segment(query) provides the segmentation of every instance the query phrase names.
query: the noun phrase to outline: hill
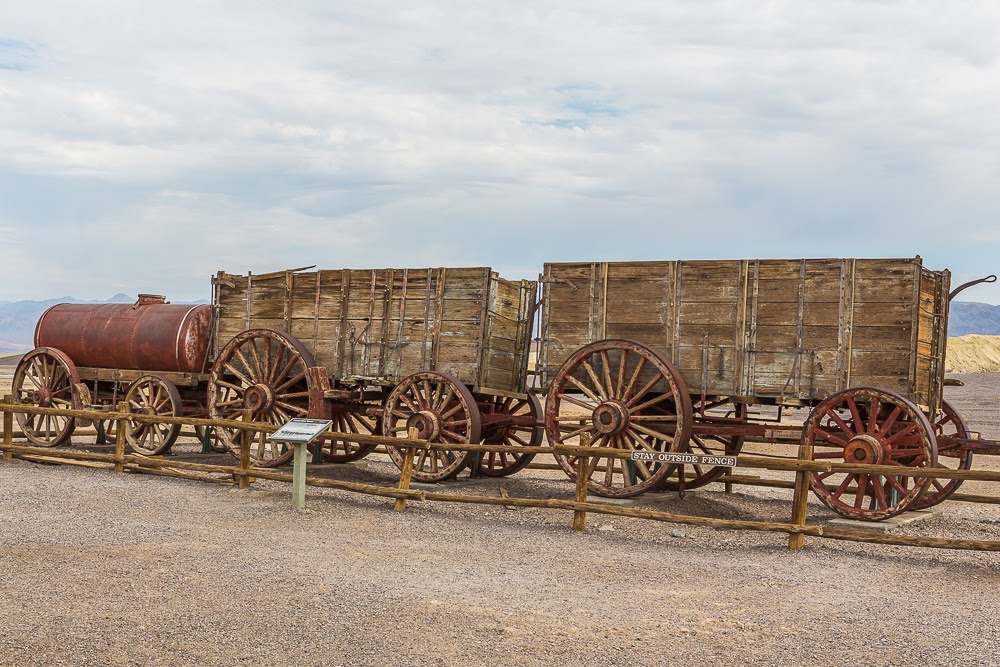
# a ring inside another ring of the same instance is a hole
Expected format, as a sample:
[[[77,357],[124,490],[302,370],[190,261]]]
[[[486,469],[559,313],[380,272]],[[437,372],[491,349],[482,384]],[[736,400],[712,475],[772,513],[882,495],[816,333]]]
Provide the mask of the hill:
[[[0,302],[0,353],[15,352],[24,352],[33,348],[34,329],[39,318],[46,309],[58,303],[131,303],[135,301],[135,297],[119,293],[104,301],[83,301],[70,296],[36,301],[27,300],[14,302]]]
[[[948,335],[954,337],[969,334],[992,335],[1000,335],[1000,307],[982,303],[953,301],[950,306]]]

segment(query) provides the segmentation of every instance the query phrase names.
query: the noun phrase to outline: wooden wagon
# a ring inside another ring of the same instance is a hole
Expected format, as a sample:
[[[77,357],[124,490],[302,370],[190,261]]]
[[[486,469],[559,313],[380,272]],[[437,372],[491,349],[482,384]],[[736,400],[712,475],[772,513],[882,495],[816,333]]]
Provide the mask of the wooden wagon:
[[[170,303],[160,295],[140,294],[134,304],[56,304],[44,312],[36,325],[34,349],[23,357],[15,371],[12,386],[15,401],[43,407],[104,410],[114,408],[119,402],[127,404],[131,411],[145,414],[206,416],[205,388],[208,377],[208,349],[213,310],[207,305]],[[24,435],[35,445],[54,446],[67,443],[76,427],[90,425],[88,420],[56,414],[15,414]],[[124,432],[127,444],[139,454],[156,455],[168,451],[180,433],[180,425],[150,425],[127,419]],[[99,441],[106,435],[102,420],[96,422]]]
[[[539,373],[548,391],[544,423],[550,444],[589,442],[596,446],[650,452],[688,452],[707,456],[739,453],[745,438],[776,431],[775,417],[757,414],[755,405],[786,406],[810,408],[805,424],[791,427],[821,460],[901,466],[901,475],[824,473],[812,475],[813,490],[824,503],[845,516],[872,520],[935,504],[955,490],[960,482],[906,476],[906,467],[969,468],[973,450],[988,448],[971,440],[961,417],[942,399],[950,277],[948,271],[929,271],[916,259],[737,260],[546,264],[544,269]],[[726,468],[709,465],[685,465],[593,457],[586,473],[591,492],[607,496],[630,496],[655,488],[692,489],[720,478]],[[560,464],[573,479],[579,473],[577,460],[557,455]]]
[[[539,399],[524,392],[536,282],[504,280],[489,268],[465,268],[286,271],[261,275],[234,275],[221,272],[214,278],[215,336],[214,362],[208,384],[209,414],[214,418],[237,418],[243,409],[252,409],[254,420],[280,424],[293,417],[331,418],[337,432],[403,436],[413,427],[423,439],[440,443],[538,445],[541,435],[536,426],[542,414]],[[452,477],[475,460],[471,453],[450,450],[420,454],[414,462],[414,479],[437,482]],[[525,466],[531,457],[493,454],[479,458],[478,467],[486,475],[507,475]],[[328,461],[345,462],[359,459],[374,449],[372,445],[326,440],[322,453]],[[257,465],[277,465],[288,460],[292,452],[260,435],[251,452]],[[235,449],[235,432],[220,431],[221,439]],[[391,446],[388,454],[401,466],[403,453]]]

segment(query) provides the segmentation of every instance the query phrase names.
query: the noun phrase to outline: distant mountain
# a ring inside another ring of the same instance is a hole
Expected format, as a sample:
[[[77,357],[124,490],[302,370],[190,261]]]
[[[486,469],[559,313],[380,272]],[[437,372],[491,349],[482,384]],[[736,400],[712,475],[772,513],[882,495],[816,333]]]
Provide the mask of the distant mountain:
[[[994,335],[1000,335],[1000,307],[982,303],[954,301],[950,305],[948,336],[959,336],[969,334]]]
[[[104,301],[83,301],[70,296],[36,301],[0,302],[0,353],[15,352],[24,352],[32,349],[35,325],[43,312],[50,307],[58,303],[131,303],[135,302],[135,297],[120,293]]]

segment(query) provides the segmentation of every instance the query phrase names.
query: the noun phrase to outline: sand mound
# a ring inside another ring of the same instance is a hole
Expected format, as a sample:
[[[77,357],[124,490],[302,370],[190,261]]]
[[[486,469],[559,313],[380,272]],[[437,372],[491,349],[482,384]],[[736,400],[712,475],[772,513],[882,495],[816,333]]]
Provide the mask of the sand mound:
[[[1000,371],[1000,336],[994,336],[971,334],[948,338],[946,360],[946,373],[972,373],[995,372]]]

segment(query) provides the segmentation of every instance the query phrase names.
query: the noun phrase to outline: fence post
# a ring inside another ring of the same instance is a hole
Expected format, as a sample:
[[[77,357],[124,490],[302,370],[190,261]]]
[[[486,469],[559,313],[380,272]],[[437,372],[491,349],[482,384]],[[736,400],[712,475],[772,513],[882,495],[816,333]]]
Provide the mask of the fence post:
[[[791,523],[797,526],[805,526],[807,517],[807,503],[810,490],[809,482],[811,471],[797,470],[795,478]],[[805,535],[801,533],[790,533],[787,546],[791,550],[800,550],[804,545]],[[813,459],[812,445],[800,444],[797,457],[798,461],[808,461]]]
[[[576,484],[576,502],[583,503],[587,501],[587,485],[590,474],[590,457],[579,456]],[[586,520],[586,514],[585,510],[575,510],[574,513],[572,527],[574,531],[581,531],[585,530]],[[591,442],[591,437],[590,433],[583,433],[580,438],[580,446],[590,446]]]
[[[3,418],[3,445],[13,445],[13,412],[9,409],[4,411]],[[4,395],[3,402],[8,405],[12,405],[14,397],[11,395]],[[9,451],[3,451],[3,459],[9,461],[13,459],[13,453]]]
[[[238,489],[248,489],[251,482],[248,472],[250,468],[250,444],[253,432],[249,429],[240,429],[240,473],[238,481]],[[252,410],[248,409],[244,409],[241,416],[241,420],[246,423],[252,422]]]
[[[409,446],[405,455],[400,475],[399,490],[404,491],[408,490],[412,474],[415,451],[415,447]],[[403,497],[395,499],[394,508],[395,511],[402,511],[406,508],[407,499]],[[408,428],[407,439],[419,439],[419,433],[416,428]]]
[[[128,406],[126,402],[119,402],[117,408],[118,419],[116,421],[116,436],[114,460],[114,468],[116,472],[124,472],[124,457],[126,440],[125,436],[126,430],[125,419],[120,418],[128,412]]]

